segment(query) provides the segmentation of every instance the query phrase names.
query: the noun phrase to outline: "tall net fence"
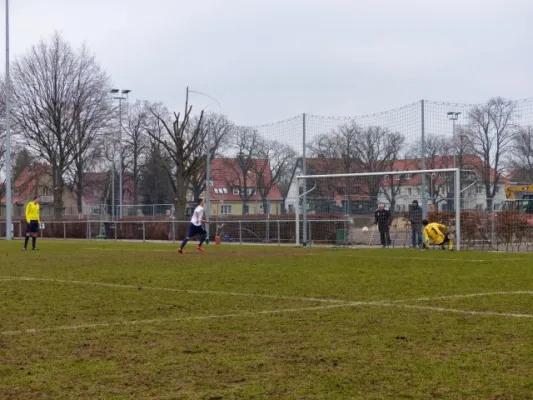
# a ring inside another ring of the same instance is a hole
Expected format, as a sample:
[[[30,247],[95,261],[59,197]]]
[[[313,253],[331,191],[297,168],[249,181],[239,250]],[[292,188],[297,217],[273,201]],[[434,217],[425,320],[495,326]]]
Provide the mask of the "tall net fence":
[[[208,181],[208,211],[211,217],[209,235],[225,237],[227,241],[296,243],[294,220],[297,211],[308,224],[306,242],[320,244],[337,244],[344,228],[345,242],[350,223],[376,210],[379,201],[388,204],[396,215],[408,212],[412,200],[416,199],[427,217],[431,213],[447,213],[453,211],[456,186],[452,176],[450,183],[426,174],[419,176],[419,186],[402,187],[403,180],[391,182],[397,191],[365,194],[360,185],[343,182],[328,182],[335,192],[324,193],[323,184],[317,190],[310,179],[301,187],[295,178],[299,175],[314,175],[352,173],[399,172],[395,176],[423,169],[461,168],[462,172],[459,184],[461,211],[471,219],[465,221],[465,235],[468,228],[474,232],[464,240],[465,247],[521,249],[529,245],[530,227],[533,222],[533,159],[533,99],[510,101],[496,98],[481,104],[467,104],[420,101],[396,109],[355,117],[332,117],[304,114],[275,123],[258,126],[238,126],[231,140],[218,148],[217,155],[211,160],[210,171],[199,182]],[[117,239],[131,237],[159,240],[169,240],[169,232],[179,237],[188,222],[166,220],[169,207],[129,206],[123,208],[125,218],[117,223]],[[102,219],[93,214],[85,217],[91,221],[90,237],[104,231]],[[57,237],[88,236],[87,231],[73,234],[57,220]],[[149,219],[163,217],[164,221],[153,221],[154,228],[148,229]],[[190,200],[189,208],[194,207],[193,199],[206,193],[196,193]],[[130,233],[119,233],[128,224]],[[71,223],[81,227],[85,221]]]

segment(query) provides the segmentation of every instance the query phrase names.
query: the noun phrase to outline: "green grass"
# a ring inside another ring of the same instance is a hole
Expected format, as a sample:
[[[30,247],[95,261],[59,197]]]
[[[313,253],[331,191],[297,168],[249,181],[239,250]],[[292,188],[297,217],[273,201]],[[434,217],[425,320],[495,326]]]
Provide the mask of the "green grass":
[[[202,254],[189,245],[184,256],[177,254],[176,245],[123,243],[40,241],[41,252],[20,252],[21,242],[0,242],[0,399],[47,398],[290,399],[533,399],[533,317],[533,293],[514,294],[508,292],[533,291],[533,258],[528,254],[387,250],[367,250],[209,245]],[[507,292],[475,297],[445,297],[465,294]],[[468,315],[468,311],[498,313],[503,315]],[[504,314],[522,314],[521,318]]]

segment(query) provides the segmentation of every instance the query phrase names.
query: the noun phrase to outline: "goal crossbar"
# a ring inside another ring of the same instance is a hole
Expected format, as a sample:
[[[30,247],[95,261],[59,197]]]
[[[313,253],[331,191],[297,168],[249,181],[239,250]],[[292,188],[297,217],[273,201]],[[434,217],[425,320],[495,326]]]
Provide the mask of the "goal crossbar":
[[[454,194],[455,216],[455,225],[456,229],[455,236],[455,246],[457,250],[461,250],[461,225],[460,223],[461,213],[460,209],[461,193],[460,183],[461,179],[461,168],[442,168],[440,169],[432,169],[392,171],[379,172],[357,173],[326,174],[316,175],[301,175],[295,176],[299,186],[300,181],[308,179],[345,178],[356,177],[383,176],[388,175],[417,174],[440,173],[453,173],[454,177]],[[299,201],[295,208],[296,238],[296,246],[300,245],[300,239],[299,234],[300,228]],[[307,230],[306,223],[306,206],[304,203],[303,208],[303,220],[304,238]],[[422,192],[425,193],[425,187]]]

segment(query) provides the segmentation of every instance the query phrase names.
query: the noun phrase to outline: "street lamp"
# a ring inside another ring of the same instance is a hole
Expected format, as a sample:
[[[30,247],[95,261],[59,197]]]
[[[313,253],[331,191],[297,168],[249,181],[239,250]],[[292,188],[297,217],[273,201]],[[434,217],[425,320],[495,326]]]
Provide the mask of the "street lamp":
[[[457,112],[451,111],[447,113],[449,119],[452,120],[453,128],[452,135],[452,139],[455,147],[455,123],[458,119],[458,118],[461,113],[462,112]],[[453,168],[456,168],[456,149],[454,149],[453,160]]]
[[[122,169],[123,161],[123,156],[122,133],[122,101],[127,100],[127,96],[132,91],[128,89],[119,90],[114,88],[109,92],[113,95],[113,99],[119,101],[119,143],[120,151],[119,174],[119,218],[123,217],[123,167]]]
[[[211,128],[208,131],[207,143],[206,166],[206,192],[205,197],[206,211],[207,209],[206,215],[210,216],[211,212],[210,197],[210,191],[211,169],[211,151],[212,145]],[[189,93],[195,93],[202,96],[206,97],[213,101],[202,109],[202,112],[210,106],[211,104],[216,103],[221,110],[222,108],[220,102],[213,97],[207,94],[194,90],[190,90],[188,86],[186,89],[186,114],[188,106]],[[209,238],[209,225],[206,224],[207,238]]]

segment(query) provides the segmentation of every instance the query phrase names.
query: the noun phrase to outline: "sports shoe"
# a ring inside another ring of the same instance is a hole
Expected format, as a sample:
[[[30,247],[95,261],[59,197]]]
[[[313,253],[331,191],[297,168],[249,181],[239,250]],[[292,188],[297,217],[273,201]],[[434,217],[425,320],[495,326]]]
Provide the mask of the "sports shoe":
[[[184,253],[183,249],[179,248],[181,249],[178,249],[178,251],[180,254],[184,254]]]
[[[203,253],[204,250],[202,246],[197,246],[197,248],[196,246],[197,250],[202,251]]]

